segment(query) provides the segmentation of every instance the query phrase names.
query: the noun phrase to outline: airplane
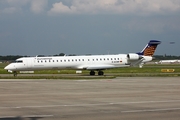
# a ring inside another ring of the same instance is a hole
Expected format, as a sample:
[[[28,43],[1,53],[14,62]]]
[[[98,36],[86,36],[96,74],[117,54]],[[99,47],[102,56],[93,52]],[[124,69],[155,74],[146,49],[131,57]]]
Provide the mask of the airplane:
[[[98,71],[98,75],[104,75],[103,69],[104,70],[114,68],[137,66],[142,67],[144,63],[151,61],[153,59],[153,55],[155,51],[157,46],[161,43],[161,41],[155,40],[150,40],[149,42],[144,48],[141,52],[135,53],[122,54],[108,55],[97,55],[69,56],[61,56],[41,57],[38,56],[34,57],[23,57],[16,60],[12,63],[11,63],[4,68],[6,71],[11,72],[16,76],[19,71],[25,71],[44,70],[58,70],[65,69],[84,70],[88,70],[90,71],[89,75],[95,75],[95,71]]]
[[[157,64],[170,63],[171,64],[176,63],[180,63],[180,60],[161,60],[158,62],[155,63]]]

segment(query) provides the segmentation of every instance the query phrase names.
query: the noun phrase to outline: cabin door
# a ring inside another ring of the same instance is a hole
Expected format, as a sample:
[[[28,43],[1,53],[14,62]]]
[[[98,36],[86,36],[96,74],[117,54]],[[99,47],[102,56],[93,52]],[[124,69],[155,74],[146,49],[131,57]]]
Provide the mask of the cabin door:
[[[28,59],[27,62],[27,66],[30,70],[32,68],[33,60],[34,59]]]

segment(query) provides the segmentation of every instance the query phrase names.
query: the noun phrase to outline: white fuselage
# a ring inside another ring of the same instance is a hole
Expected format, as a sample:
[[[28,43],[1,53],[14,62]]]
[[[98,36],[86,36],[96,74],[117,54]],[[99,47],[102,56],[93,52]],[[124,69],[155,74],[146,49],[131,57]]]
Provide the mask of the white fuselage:
[[[128,67],[133,63],[137,63],[135,62],[139,60],[129,60],[127,56],[127,54],[120,54],[116,55],[103,55],[77,56],[60,56],[42,57],[25,57],[17,59],[14,63],[12,63],[5,67],[6,70],[17,71],[40,70],[61,69],[74,69],[97,70],[101,70],[113,68],[122,67]],[[147,62],[152,60],[152,57],[150,56],[143,56],[144,59],[140,62],[142,63]]]

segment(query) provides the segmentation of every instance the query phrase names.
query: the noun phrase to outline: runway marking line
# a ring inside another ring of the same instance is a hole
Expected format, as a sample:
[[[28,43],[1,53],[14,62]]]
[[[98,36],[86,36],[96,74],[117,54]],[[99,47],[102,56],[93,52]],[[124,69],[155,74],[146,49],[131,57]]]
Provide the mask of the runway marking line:
[[[51,105],[37,106],[22,106],[8,107],[0,107],[0,109],[7,109],[9,108],[14,109],[29,108],[43,108],[58,107],[71,107],[86,106],[95,106],[110,105],[114,105],[129,104],[138,104],[153,103],[167,103],[180,102],[180,100],[168,100],[166,101],[144,101],[130,102],[112,102],[106,103],[92,104],[74,104],[70,105],[72,104],[67,105],[69,104],[59,105]]]
[[[121,111],[121,113],[134,113],[147,112],[152,112],[165,111],[171,111],[180,110],[180,108],[166,108],[162,109],[154,109],[146,110],[148,109],[140,110],[133,110],[125,111]]]

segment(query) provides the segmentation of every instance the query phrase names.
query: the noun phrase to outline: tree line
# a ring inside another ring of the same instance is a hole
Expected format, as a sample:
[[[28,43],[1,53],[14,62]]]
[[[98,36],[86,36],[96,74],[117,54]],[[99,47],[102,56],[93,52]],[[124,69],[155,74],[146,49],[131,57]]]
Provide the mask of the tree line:
[[[0,60],[2,61],[15,60],[21,57],[28,57],[26,56],[14,55],[9,55],[7,56],[0,56]]]

